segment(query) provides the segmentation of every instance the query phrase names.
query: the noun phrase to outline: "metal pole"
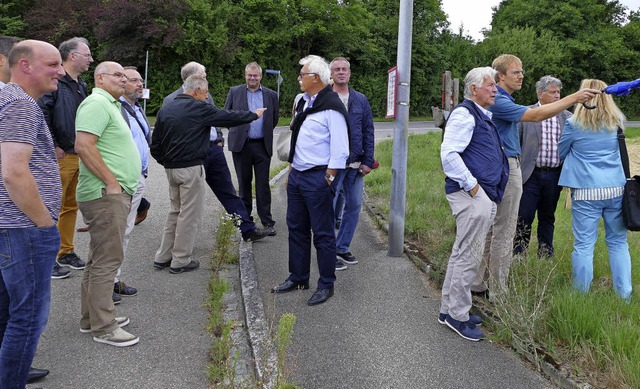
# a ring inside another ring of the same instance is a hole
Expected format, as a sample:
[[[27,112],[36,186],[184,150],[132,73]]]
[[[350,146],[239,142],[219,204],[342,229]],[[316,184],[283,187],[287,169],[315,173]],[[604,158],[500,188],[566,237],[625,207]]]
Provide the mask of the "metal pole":
[[[145,67],[144,86],[145,90],[147,87],[148,67],[149,56],[149,52],[147,49],[146,54]],[[144,99],[143,106],[143,110],[145,113],[146,116],[146,107],[147,99]]]
[[[389,244],[388,255],[394,257],[402,256],[404,249],[404,235],[406,200],[406,183],[407,161],[410,82],[413,12],[413,0],[400,0],[399,25],[397,63],[398,70],[397,79],[398,85],[397,90],[396,113],[394,128],[390,208],[389,225]]]

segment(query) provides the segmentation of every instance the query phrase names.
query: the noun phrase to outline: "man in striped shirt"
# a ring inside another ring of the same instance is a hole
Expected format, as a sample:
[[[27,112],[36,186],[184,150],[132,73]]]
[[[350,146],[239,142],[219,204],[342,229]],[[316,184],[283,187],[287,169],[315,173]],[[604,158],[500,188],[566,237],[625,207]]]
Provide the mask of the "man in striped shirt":
[[[25,387],[30,367],[35,354],[40,334],[44,331],[49,313],[51,290],[51,274],[60,244],[60,237],[56,224],[60,207],[61,185],[52,138],[43,115],[35,100],[44,94],[57,90],[58,78],[64,75],[61,56],[54,46],[41,41],[27,40],[16,44],[9,54],[9,64],[11,71],[11,80],[0,92],[0,316],[0,387]]]
[[[565,110],[557,115],[539,122],[518,122],[518,127],[522,152],[521,157],[521,166],[523,186],[523,193],[520,201],[516,233],[514,241],[514,254],[520,254],[527,250],[530,239],[532,224],[537,211],[538,217],[538,225],[537,232],[539,257],[548,257],[554,255],[553,239],[556,206],[562,189],[558,184],[562,164],[558,152],[558,142],[566,120],[571,116],[570,112]],[[536,84],[537,95],[539,102],[529,108],[534,108],[560,100],[561,81],[551,76],[544,76]]]

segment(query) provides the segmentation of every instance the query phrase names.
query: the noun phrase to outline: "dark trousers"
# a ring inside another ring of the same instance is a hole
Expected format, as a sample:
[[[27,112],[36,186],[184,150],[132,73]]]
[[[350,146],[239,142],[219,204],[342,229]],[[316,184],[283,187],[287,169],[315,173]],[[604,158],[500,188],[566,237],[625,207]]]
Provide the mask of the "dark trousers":
[[[309,280],[310,274],[311,246],[311,239],[313,231],[313,242],[317,252],[317,258],[319,273],[318,288],[332,288],[335,281],[336,245],[334,230],[333,191],[325,179],[325,169],[301,171],[291,169],[288,180],[287,189],[287,214],[286,219],[289,232],[289,270],[291,274],[288,279],[294,282],[305,282]]]
[[[523,252],[528,248],[531,232],[531,227],[537,211],[538,217],[538,227],[537,231],[538,243],[538,256],[554,256],[553,237],[554,231],[555,213],[560,194],[562,189],[558,184],[560,173],[560,167],[554,170],[550,170],[535,168],[531,176],[523,185],[523,193],[520,202],[516,235],[514,241],[514,254],[518,254]]]
[[[256,208],[257,212],[263,226],[268,227],[275,224],[271,214],[271,192],[269,184],[269,179],[270,159],[264,144],[264,140],[253,140],[247,139],[240,153],[232,153],[239,186],[239,194],[249,215],[252,213],[252,185],[253,175],[255,171]]]
[[[244,236],[250,231],[255,229],[255,223],[251,220],[242,200],[237,195],[232,183],[229,168],[221,145],[212,145],[209,149],[209,153],[204,165],[205,169],[206,181],[209,186],[225,209],[227,213],[239,216],[241,220],[240,229]]]

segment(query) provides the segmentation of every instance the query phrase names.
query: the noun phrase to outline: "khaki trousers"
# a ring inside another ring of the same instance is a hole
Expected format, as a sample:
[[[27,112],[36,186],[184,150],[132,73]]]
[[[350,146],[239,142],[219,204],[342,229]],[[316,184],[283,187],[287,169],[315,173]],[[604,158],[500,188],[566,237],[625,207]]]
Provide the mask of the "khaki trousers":
[[[449,260],[442,290],[442,299],[440,312],[447,314],[456,320],[463,321],[469,320],[469,311],[472,305],[471,286],[477,276],[478,266],[481,261],[487,234],[496,213],[496,204],[489,199],[481,186],[474,197],[462,190],[446,195],[456,221],[456,237]]]
[[[58,160],[62,189],[61,207],[57,224],[60,235],[61,244],[59,249],[58,256],[72,252],[74,249],[74,238],[78,207],[76,199],[76,187],[78,182],[79,170],[79,159],[77,154],[65,153],[65,157]]]
[[[103,189],[103,198],[79,203],[84,221],[89,227],[90,241],[88,260],[85,267],[81,284],[81,328],[90,327],[94,336],[99,336],[114,331],[118,326],[115,317],[115,309],[112,299],[114,277],[123,260],[123,240],[125,232],[126,220],[131,204],[131,196],[124,192],[120,194],[105,194]]]
[[[507,290],[507,283],[511,261],[512,261],[513,243],[515,237],[520,200],[523,190],[521,169],[519,159],[513,157],[508,159],[510,172],[508,180],[502,200],[497,206],[497,210],[494,221],[487,236],[484,255],[479,267],[477,277],[472,286],[472,291],[481,292],[489,289],[490,298]]]
[[[171,209],[166,219],[161,244],[155,256],[155,262],[164,263],[171,261],[171,267],[176,268],[183,267],[190,263],[197,234],[202,214],[205,184],[204,169],[202,165],[192,166],[192,167],[172,169],[165,169],[169,184],[169,189]]]

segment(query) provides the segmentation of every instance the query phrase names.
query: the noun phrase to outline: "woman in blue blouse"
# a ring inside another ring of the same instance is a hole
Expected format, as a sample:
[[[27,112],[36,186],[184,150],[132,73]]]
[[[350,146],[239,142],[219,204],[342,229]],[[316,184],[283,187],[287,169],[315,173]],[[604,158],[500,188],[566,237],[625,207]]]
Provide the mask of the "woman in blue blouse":
[[[581,105],[577,106],[574,116],[567,121],[559,141],[559,154],[564,163],[559,181],[559,185],[571,188],[572,204],[572,226],[574,237],[574,250],[572,254],[572,270],[574,287],[583,292],[588,292],[593,276],[593,252],[597,237],[599,219],[603,217],[614,289],[621,298],[629,298],[632,290],[630,256],[627,241],[627,232],[622,219],[622,199],[623,189],[626,179],[622,167],[617,136],[618,127],[622,128],[625,117],[616,105],[610,95],[602,93],[587,104],[596,105],[595,109],[590,110]],[[582,80],[581,88],[591,88],[601,90],[607,86],[603,81],[591,79]]]

